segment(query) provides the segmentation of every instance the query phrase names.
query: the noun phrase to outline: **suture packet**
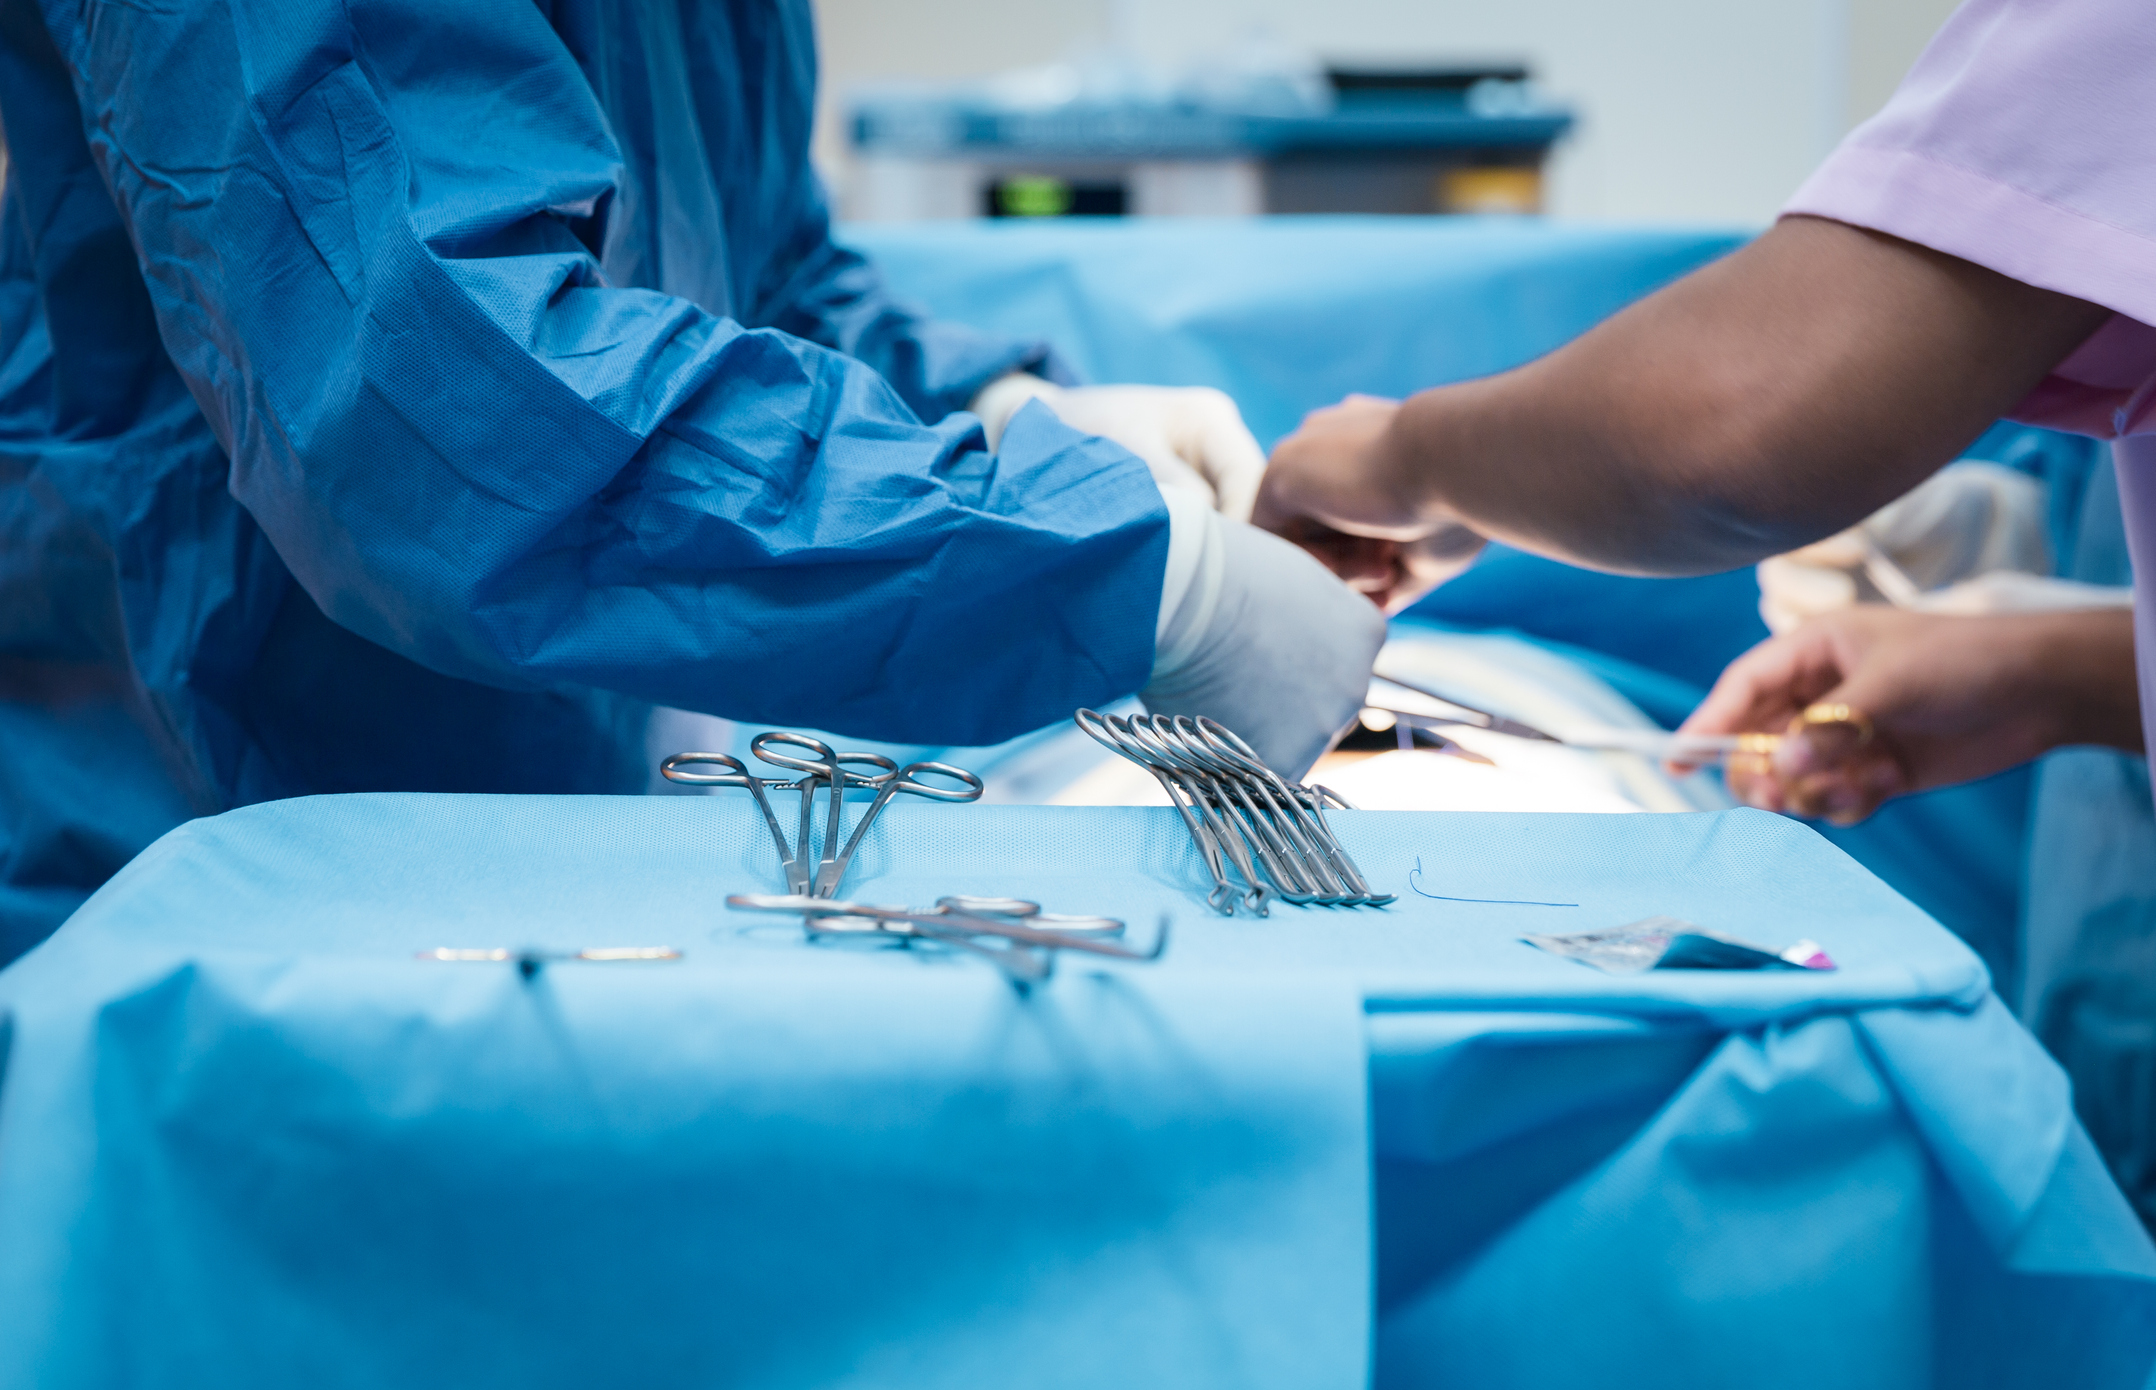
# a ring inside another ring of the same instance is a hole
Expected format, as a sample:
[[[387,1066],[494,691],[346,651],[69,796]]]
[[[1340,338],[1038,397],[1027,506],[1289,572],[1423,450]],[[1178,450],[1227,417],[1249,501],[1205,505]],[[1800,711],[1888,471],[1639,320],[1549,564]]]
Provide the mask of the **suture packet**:
[[[1833,970],[1838,967],[1816,942],[1801,940],[1781,951],[1741,941],[1672,916],[1656,916],[1611,929],[1567,935],[1528,934],[1521,939],[1546,951],[1567,956],[1611,974],[1635,974],[1654,969],[1700,969],[1739,970],[1790,969]]]

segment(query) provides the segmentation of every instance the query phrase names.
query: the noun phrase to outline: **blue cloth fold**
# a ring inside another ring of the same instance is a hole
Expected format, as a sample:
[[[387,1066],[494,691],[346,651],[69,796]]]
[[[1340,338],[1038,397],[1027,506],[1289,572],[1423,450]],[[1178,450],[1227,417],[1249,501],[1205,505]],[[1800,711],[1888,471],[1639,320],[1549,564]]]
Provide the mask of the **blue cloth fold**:
[[[1963,1186],[1932,1177],[1939,1152],[1928,1141],[1943,1125],[1997,1124],[1966,1111],[1936,1118],[1937,1088],[1912,1092],[1889,1078],[1862,1034],[1890,1009],[1728,1034],[1645,1123],[1577,1163],[1554,1195],[1389,1308],[1380,1329],[1377,1385],[1561,1386],[1568,1384],[1900,1387],[1965,1383],[2140,1387],[2156,1354],[2149,1248],[2079,1132],[2045,1191],[2048,1234],[2071,1231],[2072,1277],[2028,1278],[1981,1236],[1971,1240]],[[1972,1056],[1977,1042],[1964,1031],[1949,1055]],[[1947,1087],[1969,1094],[1977,1077],[1964,1070]]]
[[[1443,902],[1220,919],[1203,909],[1204,870],[1172,810],[894,805],[863,840],[846,896],[925,905],[944,893],[1025,894],[1053,909],[1176,922],[1168,957],[1147,967],[1069,957],[1051,985],[1022,1002],[983,963],[952,954],[809,947],[791,921],[726,911],[724,894],[780,888],[776,853],[746,796],[669,798],[325,796],[244,809],[169,834],[0,980],[0,1382],[92,1384],[336,1384],[808,1383],[1027,1384],[1329,1385],[1384,1384],[1920,1385],[2141,1386],[2156,1358],[2156,1255],[2066,1108],[2059,1074],[1999,1005],[1969,950],[1807,828],[1772,816],[1335,814],[1336,831],[1377,888],[1405,893],[1411,867],[1467,897],[1545,897],[1577,908]],[[1661,911],[1772,945],[1809,935],[1843,963],[1838,972],[1663,972],[1618,979],[1532,949],[1520,933],[1609,926]],[[525,984],[510,965],[416,962],[428,947],[679,945],[679,965],[551,964]]]
[[[197,1385],[755,1385],[1356,1387],[1366,1382],[1370,1276],[1365,1071],[1358,1002],[1339,976],[1201,978],[1072,966],[1029,998],[964,960],[806,947],[789,923],[713,935],[712,848],[762,829],[715,801],[313,798],[197,823],[160,842],[68,929],[0,979],[7,1058],[0,1113],[0,1383],[51,1387]],[[552,964],[527,983],[508,965],[419,962],[414,949],[496,940],[571,946],[665,939],[686,946],[682,964]],[[664,804],[689,806],[690,836],[661,834],[618,820]],[[505,833],[536,857],[500,882],[472,867],[501,860]]]

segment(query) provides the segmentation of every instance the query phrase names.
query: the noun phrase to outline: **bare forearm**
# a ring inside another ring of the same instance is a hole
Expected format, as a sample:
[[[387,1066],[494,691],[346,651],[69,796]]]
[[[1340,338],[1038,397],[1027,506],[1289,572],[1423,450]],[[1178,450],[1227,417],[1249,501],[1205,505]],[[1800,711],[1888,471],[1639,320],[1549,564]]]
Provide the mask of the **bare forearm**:
[[[1530,549],[1598,567],[1646,573],[1698,573],[1733,568],[1835,531],[1864,516],[1946,463],[2102,322],[2106,311],[1920,248],[1836,223],[1791,218],[1745,249],[1641,302],[1554,354],[1509,374],[1418,394],[1397,414],[1382,453],[1388,488],[1417,516],[1455,515],[1479,531]]]

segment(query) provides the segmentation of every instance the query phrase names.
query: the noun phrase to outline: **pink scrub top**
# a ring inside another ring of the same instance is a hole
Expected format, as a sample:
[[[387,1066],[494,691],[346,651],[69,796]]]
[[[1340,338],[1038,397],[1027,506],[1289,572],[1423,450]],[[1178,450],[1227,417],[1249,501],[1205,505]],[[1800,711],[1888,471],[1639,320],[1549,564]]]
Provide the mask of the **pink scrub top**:
[[[2109,308],[2115,315],[2011,412],[2018,420],[2112,440],[2135,581],[2136,648],[2141,706],[2156,771],[2156,90],[2156,5],[2149,0],[1966,0],[1935,37],[1883,110],[1850,134],[1783,209],[1871,228]]]

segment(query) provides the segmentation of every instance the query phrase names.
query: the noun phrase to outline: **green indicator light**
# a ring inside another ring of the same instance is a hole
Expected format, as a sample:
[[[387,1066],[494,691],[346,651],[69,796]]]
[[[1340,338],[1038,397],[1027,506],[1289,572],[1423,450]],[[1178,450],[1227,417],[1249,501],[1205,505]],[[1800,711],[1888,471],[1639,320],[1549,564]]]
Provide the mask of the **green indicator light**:
[[[1069,213],[1074,200],[1072,188],[1065,180],[1043,176],[1023,176],[1006,179],[997,188],[998,205],[1005,215],[1015,217],[1058,217]]]

